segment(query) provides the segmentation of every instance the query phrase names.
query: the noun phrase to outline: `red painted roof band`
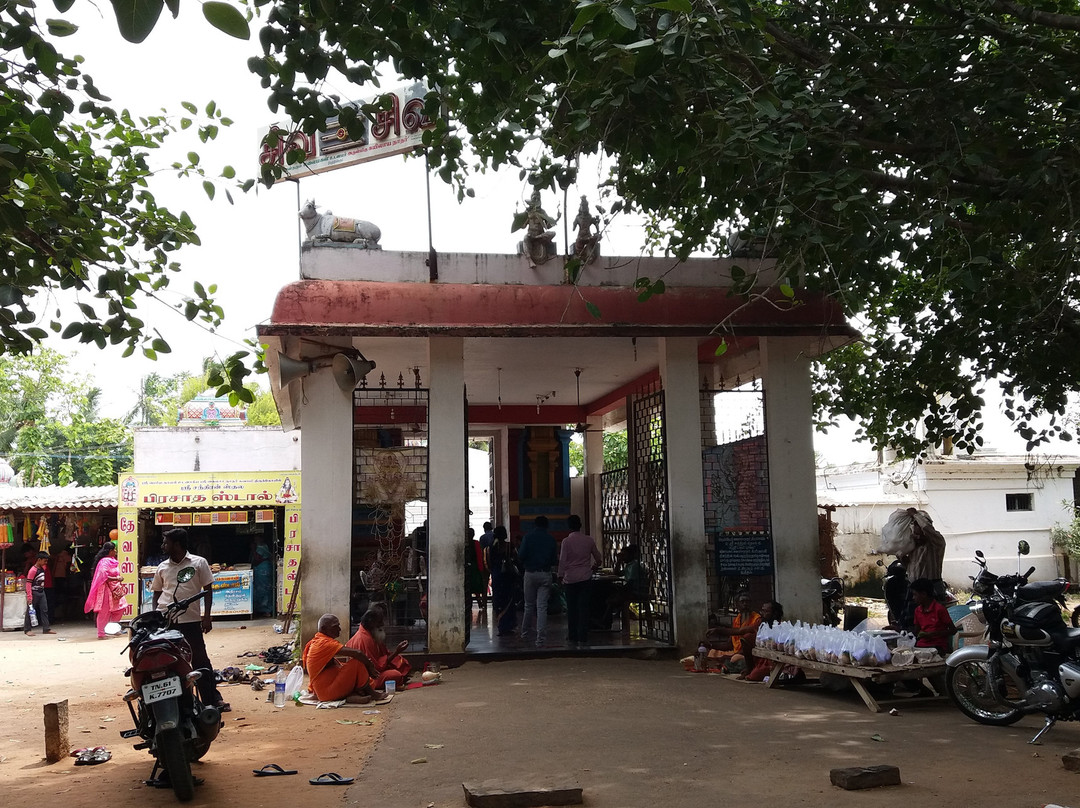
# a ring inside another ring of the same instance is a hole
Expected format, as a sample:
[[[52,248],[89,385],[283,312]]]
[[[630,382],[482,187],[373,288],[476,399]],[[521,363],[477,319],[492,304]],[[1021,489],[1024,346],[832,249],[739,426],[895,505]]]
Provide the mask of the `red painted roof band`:
[[[259,334],[296,333],[301,326],[323,331],[357,332],[395,328],[402,337],[410,332],[503,333],[518,331],[557,333],[614,328],[658,332],[675,330],[705,333],[727,319],[725,326],[745,331],[816,328],[836,334],[856,334],[847,323],[837,302],[820,293],[798,292],[796,305],[777,294],[748,301],[721,288],[675,287],[639,303],[636,291],[628,288],[481,284],[440,284],[305,280],[283,286],[275,301],[270,324],[258,327]],[[587,301],[599,309],[599,319],[588,312]]]

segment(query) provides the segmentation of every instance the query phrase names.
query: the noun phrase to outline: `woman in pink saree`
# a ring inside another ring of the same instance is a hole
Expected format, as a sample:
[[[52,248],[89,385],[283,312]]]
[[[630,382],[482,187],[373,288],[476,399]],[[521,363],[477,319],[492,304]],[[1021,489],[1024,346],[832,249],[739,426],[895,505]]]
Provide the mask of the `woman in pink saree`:
[[[107,542],[102,549],[108,553],[100,560],[95,570],[88,597],[83,610],[88,613],[92,611],[96,612],[97,633],[98,639],[106,639],[105,626],[111,622],[118,622],[127,608],[127,603],[119,570],[115,543]]]

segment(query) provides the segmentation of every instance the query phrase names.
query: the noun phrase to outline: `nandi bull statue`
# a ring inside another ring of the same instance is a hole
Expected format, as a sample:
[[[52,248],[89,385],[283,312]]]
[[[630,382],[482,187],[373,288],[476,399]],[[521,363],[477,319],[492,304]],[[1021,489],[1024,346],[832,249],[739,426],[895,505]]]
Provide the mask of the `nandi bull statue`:
[[[313,200],[307,200],[299,212],[299,216],[304,224],[307,236],[306,241],[312,243],[339,242],[350,243],[363,249],[376,250],[382,249],[378,243],[381,236],[380,228],[372,223],[364,220],[335,217],[329,209],[319,213]]]

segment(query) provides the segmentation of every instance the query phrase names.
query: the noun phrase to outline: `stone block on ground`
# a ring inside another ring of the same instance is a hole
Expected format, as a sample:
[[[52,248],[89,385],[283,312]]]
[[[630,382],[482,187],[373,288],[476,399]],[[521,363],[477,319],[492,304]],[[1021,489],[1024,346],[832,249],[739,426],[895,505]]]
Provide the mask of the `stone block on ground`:
[[[1065,769],[1071,771],[1080,772],[1080,747],[1067,753],[1062,756],[1062,762]]]
[[[569,785],[530,785],[514,784],[496,780],[492,780],[479,783],[463,783],[467,804],[473,808],[534,808],[541,806],[579,805],[583,803],[583,791],[581,787]]]
[[[833,785],[846,790],[856,790],[901,784],[900,772],[898,766],[886,765],[876,765],[878,766],[839,768],[830,770],[830,780]]]
[[[46,760],[51,763],[55,763],[67,757],[70,752],[68,707],[68,701],[64,700],[56,703],[48,703],[44,705],[45,744]]]

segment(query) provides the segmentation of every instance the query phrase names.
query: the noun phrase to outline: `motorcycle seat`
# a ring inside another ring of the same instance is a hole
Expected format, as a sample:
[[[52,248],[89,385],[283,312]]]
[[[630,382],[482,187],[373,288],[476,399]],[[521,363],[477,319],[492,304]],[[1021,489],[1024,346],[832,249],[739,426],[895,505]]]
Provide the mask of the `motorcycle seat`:
[[[1043,581],[1026,584],[1017,588],[1015,593],[1018,600],[1029,602],[1052,601],[1063,593],[1067,587],[1067,583],[1063,578],[1052,581]]]
[[[1066,628],[1062,631],[1052,633],[1055,650],[1066,655],[1073,653],[1076,649],[1080,648],[1080,628]]]

